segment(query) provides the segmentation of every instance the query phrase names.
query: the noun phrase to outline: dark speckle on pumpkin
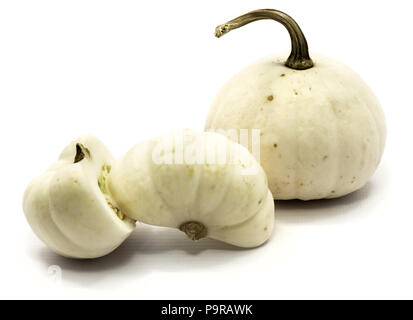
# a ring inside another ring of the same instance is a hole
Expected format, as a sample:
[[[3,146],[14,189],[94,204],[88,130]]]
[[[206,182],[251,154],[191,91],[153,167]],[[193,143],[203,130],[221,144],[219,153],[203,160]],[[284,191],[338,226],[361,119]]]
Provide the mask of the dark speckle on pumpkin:
[[[273,95],[269,95],[267,98],[268,101],[272,101],[274,99]]]
[[[325,155],[323,158],[323,160],[326,160],[328,157],[328,155]]]
[[[277,148],[278,145],[275,143],[273,145],[274,148]]]
[[[285,77],[285,74],[284,73],[279,76],[281,77]]]

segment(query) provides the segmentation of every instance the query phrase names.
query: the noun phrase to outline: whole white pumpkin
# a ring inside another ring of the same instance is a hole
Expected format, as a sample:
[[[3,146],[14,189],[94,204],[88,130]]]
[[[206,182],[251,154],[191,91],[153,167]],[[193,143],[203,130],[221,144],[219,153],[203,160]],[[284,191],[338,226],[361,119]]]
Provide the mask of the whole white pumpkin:
[[[215,98],[206,121],[205,130],[260,129],[260,161],[268,177],[269,185],[275,199],[300,199],[305,200],[340,197],[363,187],[374,172],[379,163],[385,146],[386,132],[384,115],[376,98],[372,92],[359,76],[343,64],[320,55],[314,55],[310,66],[306,65],[302,68],[293,68],[294,62],[288,67],[283,61],[289,61],[293,55],[288,58],[272,56],[252,64],[234,77],[225,85]],[[230,22],[217,28],[218,36],[241,25],[232,26]],[[280,14],[274,10],[267,10],[274,14]],[[264,11],[264,16],[266,10],[257,10],[260,14]],[[291,18],[284,14],[285,19]]]
[[[204,237],[209,237],[242,247],[255,247],[265,242],[272,233],[274,221],[274,199],[268,188],[264,171],[247,149],[221,135],[213,133],[197,133],[190,130],[176,130],[157,139],[150,140],[137,144],[114,164],[108,178],[108,184],[110,192],[123,213],[133,219],[148,224],[179,229],[187,234],[190,239],[198,240]]]

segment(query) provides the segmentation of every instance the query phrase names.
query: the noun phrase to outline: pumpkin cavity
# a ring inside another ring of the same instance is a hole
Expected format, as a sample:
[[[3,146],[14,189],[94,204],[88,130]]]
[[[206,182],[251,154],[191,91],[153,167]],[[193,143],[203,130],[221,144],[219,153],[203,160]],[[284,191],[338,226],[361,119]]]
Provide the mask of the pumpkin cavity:
[[[120,220],[124,220],[125,216],[119,208],[113,204],[111,198],[110,200],[107,184],[107,178],[111,170],[111,166],[106,164],[103,164],[101,168],[99,177],[98,178],[98,185],[100,190],[104,196],[106,201],[108,205]]]

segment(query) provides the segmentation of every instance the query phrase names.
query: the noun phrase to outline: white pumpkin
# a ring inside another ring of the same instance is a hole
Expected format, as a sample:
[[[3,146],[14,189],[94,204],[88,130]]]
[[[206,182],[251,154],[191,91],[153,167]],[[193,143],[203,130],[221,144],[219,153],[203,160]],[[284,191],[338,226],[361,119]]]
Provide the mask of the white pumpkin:
[[[114,160],[111,154],[97,138],[87,135],[79,138],[68,145],[61,154],[58,161],[51,166],[45,173],[33,180],[26,190],[23,201],[23,210],[28,221],[35,234],[51,249],[62,256],[77,258],[95,258],[108,254],[120,245],[134,229],[135,221],[123,215],[112,198],[107,192],[106,177]]]
[[[272,56],[257,62],[244,69],[227,83],[218,94],[213,103],[208,116],[205,129],[260,129],[260,161],[268,177],[269,185],[275,199],[300,199],[305,200],[340,197],[363,187],[374,172],[379,163],[385,146],[386,132],[384,115],[376,98],[372,92],[357,74],[342,64],[326,57],[315,55],[310,59],[305,38],[298,26],[292,18],[281,12],[267,9],[254,11],[218,27],[215,35],[219,36],[252,21],[263,19],[273,19],[284,24],[290,32],[292,43],[292,52],[288,58]]]
[[[188,130],[178,130],[155,140],[146,141],[135,146],[115,163],[108,177],[108,184],[110,192],[123,212],[131,218],[148,224],[179,229],[187,234],[190,239],[198,240],[204,237],[209,237],[242,247],[255,247],[266,241],[272,232],[274,220],[274,203],[272,195],[267,186],[267,181],[263,170],[247,149],[215,133],[198,133]]]

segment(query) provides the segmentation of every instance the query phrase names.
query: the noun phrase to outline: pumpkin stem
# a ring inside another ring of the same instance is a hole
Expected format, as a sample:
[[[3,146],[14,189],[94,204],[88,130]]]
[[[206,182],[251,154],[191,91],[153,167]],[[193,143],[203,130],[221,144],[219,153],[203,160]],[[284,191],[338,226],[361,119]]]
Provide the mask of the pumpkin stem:
[[[80,161],[84,159],[85,155],[91,156],[90,155],[90,153],[88,149],[83,145],[79,143],[77,143],[76,146],[76,153],[74,159],[74,163],[80,162]]]
[[[255,21],[265,19],[272,19],[280,23],[288,30],[291,40],[291,52],[285,64],[287,67],[298,70],[303,70],[311,68],[314,65],[309,55],[307,42],[303,33],[295,20],[288,15],[280,11],[272,9],[260,9],[247,13],[216,27],[215,34],[218,38],[227,33],[233,30]]]
[[[197,241],[207,236],[207,229],[202,223],[195,221],[191,221],[184,223],[178,228],[187,235],[189,239],[194,240],[192,241]]]

